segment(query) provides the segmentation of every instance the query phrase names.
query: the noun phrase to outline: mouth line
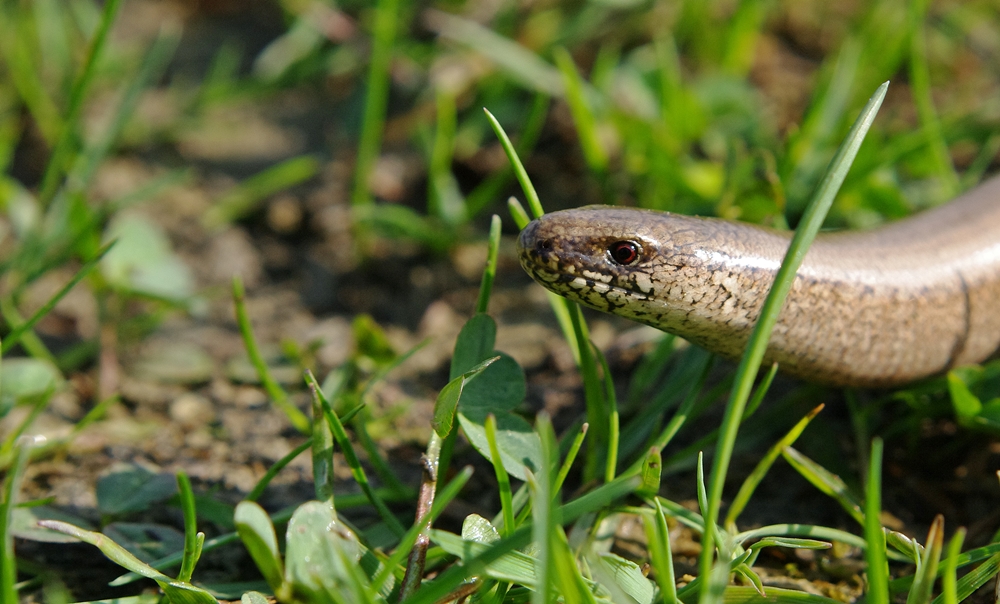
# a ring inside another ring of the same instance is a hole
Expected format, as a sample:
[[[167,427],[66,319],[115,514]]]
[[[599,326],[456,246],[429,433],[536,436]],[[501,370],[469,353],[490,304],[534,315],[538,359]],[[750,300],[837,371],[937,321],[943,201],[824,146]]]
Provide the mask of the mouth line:
[[[528,263],[522,262],[522,265],[536,281],[547,286],[562,285],[566,288],[559,288],[558,294],[568,293],[580,296],[585,290],[581,288],[574,288],[570,284],[577,283],[602,295],[613,291],[629,297],[641,300],[653,300],[654,296],[640,291],[628,288],[615,284],[599,281],[577,274],[570,273],[563,270],[542,267],[527,257]]]

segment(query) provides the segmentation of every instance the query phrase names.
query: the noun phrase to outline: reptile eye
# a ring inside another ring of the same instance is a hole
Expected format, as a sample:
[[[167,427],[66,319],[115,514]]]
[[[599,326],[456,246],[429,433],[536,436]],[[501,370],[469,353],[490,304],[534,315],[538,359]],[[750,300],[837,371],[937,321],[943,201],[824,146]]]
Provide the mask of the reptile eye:
[[[612,244],[608,249],[609,255],[613,261],[621,265],[629,265],[633,264],[639,259],[641,248],[637,243],[630,241],[619,241]]]

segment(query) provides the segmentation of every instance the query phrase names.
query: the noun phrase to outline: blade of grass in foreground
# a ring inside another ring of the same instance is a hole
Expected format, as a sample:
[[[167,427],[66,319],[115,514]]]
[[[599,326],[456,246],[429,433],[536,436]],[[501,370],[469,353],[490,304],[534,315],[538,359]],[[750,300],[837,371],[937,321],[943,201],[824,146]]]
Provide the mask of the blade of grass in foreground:
[[[584,473],[585,479],[597,478],[599,445],[607,440],[609,431],[605,419],[609,414],[603,394],[601,381],[597,374],[596,365],[589,343],[589,331],[577,304],[552,292],[548,292],[548,298],[568,344],[574,352],[574,357],[584,380],[588,423],[593,431],[592,437],[588,442],[588,449]],[[544,213],[537,194],[511,142],[500,124],[488,110],[483,109],[513,168],[534,216],[539,219]],[[526,223],[519,223],[518,227],[523,229]]]
[[[885,535],[881,525],[881,476],[883,447],[881,439],[875,438],[872,443],[870,459],[869,474],[866,496],[864,534],[868,546],[865,551],[865,557],[868,565],[867,574],[868,586],[866,604],[889,604],[888,571]]]
[[[834,157],[826,175],[814,195],[793,238],[767,298],[736,373],[736,382],[724,414],[714,458],[705,513],[705,531],[702,537],[702,550],[699,567],[701,578],[711,577],[715,550],[715,528],[721,504],[722,493],[740,422],[769,339],[797,271],[803,260],[809,246],[815,237],[885,96],[888,86],[887,82],[881,85],[867,103]],[[704,581],[700,587],[701,604],[717,604],[717,598],[711,596],[723,593],[719,586],[713,586],[714,581]]]

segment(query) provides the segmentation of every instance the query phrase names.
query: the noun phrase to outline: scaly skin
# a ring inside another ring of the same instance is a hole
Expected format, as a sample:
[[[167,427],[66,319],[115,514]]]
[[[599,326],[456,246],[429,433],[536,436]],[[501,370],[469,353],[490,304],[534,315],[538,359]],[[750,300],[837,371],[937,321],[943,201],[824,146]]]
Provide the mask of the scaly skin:
[[[836,385],[890,387],[933,375],[958,365],[981,362],[1000,348],[1000,178],[994,178],[946,205],[871,231],[822,234],[815,240],[797,274],[770,341],[765,362],[777,361],[783,371],[810,380]],[[725,357],[740,357],[790,240],[790,234],[746,224],[643,210],[595,206],[548,214],[526,226],[518,240],[521,265],[542,286],[592,308],[616,314],[674,333]],[[610,245],[623,241],[635,242],[640,248],[639,258],[631,265],[618,264],[608,252]]]

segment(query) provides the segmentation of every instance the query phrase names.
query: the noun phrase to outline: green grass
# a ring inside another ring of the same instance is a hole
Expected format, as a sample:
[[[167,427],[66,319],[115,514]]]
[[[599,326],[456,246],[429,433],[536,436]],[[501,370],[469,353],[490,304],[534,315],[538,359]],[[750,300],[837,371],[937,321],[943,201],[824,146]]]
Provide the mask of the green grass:
[[[415,8],[395,0],[342,3],[342,10],[281,1],[286,30],[256,57],[223,43],[200,81],[176,75],[169,67],[183,38],[170,26],[137,46],[120,43],[113,27],[129,3],[39,0],[0,6],[0,305],[3,360],[0,366],[0,465],[4,475],[0,513],[0,600],[45,593],[55,602],[73,600],[59,573],[16,555],[14,537],[56,539],[88,541],[127,571],[115,585],[151,577],[172,603],[274,595],[282,602],[432,603],[447,597],[482,602],[836,602],[829,598],[764,585],[761,551],[851,546],[866,561],[864,602],[959,603],[1000,573],[998,537],[965,545],[966,531],[934,519],[924,542],[882,526],[885,490],[884,471],[928,425],[955,422],[959,442],[1000,427],[1000,365],[969,368],[891,394],[846,392],[857,468],[820,434],[830,425],[817,404],[837,395],[805,385],[770,391],[775,369],[757,379],[764,348],[798,263],[821,225],[866,226],[944,201],[988,171],[1000,146],[997,61],[975,41],[977,29],[1000,30],[1000,18],[988,1],[951,6],[880,1],[846,15],[805,4],[796,10],[775,2],[500,4],[485,22],[460,2],[434,2]],[[313,190],[345,156],[349,170],[338,172],[361,267],[378,249],[416,246],[436,259],[469,242],[489,249],[478,295],[456,343],[447,382],[435,395],[418,485],[403,479],[399,461],[384,457],[373,391],[420,350],[396,351],[384,327],[367,316],[352,317],[353,350],[339,367],[320,367],[306,347],[285,346],[285,353],[307,376],[300,385],[279,384],[253,333],[240,280],[232,282],[235,317],[261,388],[302,438],[235,507],[193,489],[183,471],[171,478],[134,468],[110,473],[96,483],[98,525],[52,512],[49,500],[25,501],[19,494],[30,463],[72,453],[72,438],[97,425],[119,398],[109,382],[67,436],[44,443],[32,437],[56,396],[82,375],[102,375],[108,358],[137,345],[171,314],[201,312],[190,274],[162,225],[131,213],[179,186],[204,185],[212,166],[169,165],[144,185],[106,199],[99,185],[101,169],[118,158],[172,156],[187,132],[201,128],[210,110],[308,96],[346,94],[336,126],[348,136],[249,171],[216,196],[195,223],[209,233],[256,224],[273,195]],[[743,360],[731,376],[707,354],[664,335],[626,380],[590,340],[592,332],[579,308],[550,293],[551,307],[581,374],[579,415],[557,431],[551,418],[524,412],[530,377],[495,344],[504,327],[488,314],[505,248],[503,238],[541,214],[546,206],[604,202],[797,226],[795,238]],[[768,483],[794,475],[797,484],[778,491],[814,487],[843,522],[827,527],[792,517],[755,527]],[[86,288],[98,307],[99,335],[68,350],[52,346],[41,329],[51,311],[77,288]],[[185,524],[180,551],[136,557],[140,543],[100,533],[111,520],[141,520],[172,505]],[[255,503],[284,468],[309,451],[316,500],[271,514]],[[261,574],[251,585],[202,580],[198,564],[206,551],[245,547]],[[370,186],[385,155],[412,159],[423,172],[402,200],[382,200]],[[484,501],[467,493],[473,456],[482,456],[492,518],[468,513],[460,529],[440,522],[449,501]],[[611,530],[626,516],[640,519],[648,542],[640,554],[612,554]],[[698,569],[682,570],[670,536],[680,529],[699,536],[702,548]],[[144,101],[167,98],[174,110],[163,123],[145,123]],[[516,180],[530,211],[512,198],[506,236],[498,212]],[[359,493],[343,494],[336,470],[344,462]],[[46,278],[59,284],[40,304],[31,294]],[[25,171],[23,153],[34,144],[44,163]],[[312,393],[311,414],[295,406],[300,392]],[[103,122],[91,116],[98,106],[112,107]]]

